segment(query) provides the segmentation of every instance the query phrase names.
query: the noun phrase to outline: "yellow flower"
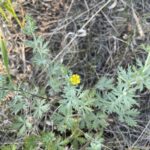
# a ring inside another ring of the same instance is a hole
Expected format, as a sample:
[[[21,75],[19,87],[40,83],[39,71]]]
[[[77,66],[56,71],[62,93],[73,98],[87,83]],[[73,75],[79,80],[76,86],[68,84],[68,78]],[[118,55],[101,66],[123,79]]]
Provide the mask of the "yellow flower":
[[[80,76],[77,74],[73,74],[70,78],[70,82],[72,85],[76,85],[80,84]]]

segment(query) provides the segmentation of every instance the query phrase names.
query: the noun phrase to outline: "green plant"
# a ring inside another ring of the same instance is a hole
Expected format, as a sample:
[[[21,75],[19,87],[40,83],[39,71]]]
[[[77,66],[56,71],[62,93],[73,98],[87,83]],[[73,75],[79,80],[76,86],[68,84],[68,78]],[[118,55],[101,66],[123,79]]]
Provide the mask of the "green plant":
[[[115,114],[117,120],[130,126],[134,126],[137,124],[136,117],[139,113],[138,108],[139,106],[137,98],[137,93],[141,92],[145,88],[149,89],[150,87],[149,81],[150,73],[149,69],[150,67],[150,46],[144,47],[148,53],[147,60],[143,63],[138,59],[136,66],[129,66],[126,70],[119,66],[118,72],[115,78],[101,77],[97,83],[93,88],[86,89],[81,85],[71,84],[70,79],[73,75],[73,74],[69,68],[58,62],[53,62],[51,54],[48,48],[48,43],[41,37],[39,37],[34,33],[36,29],[35,23],[31,17],[27,17],[27,25],[23,31],[27,35],[31,36],[31,40],[25,42],[25,44],[33,50],[33,65],[37,68],[45,73],[46,83],[42,88],[37,85],[24,83],[17,86],[15,91],[15,95],[9,105],[10,110],[15,116],[14,126],[19,136],[25,137],[28,133],[32,135],[25,138],[24,145],[25,149],[35,149],[40,146],[47,150],[61,150],[66,148],[70,144],[72,149],[79,149],[80,147],[84,147],[89,150],[100,150],[103,146],[103,133],[106,127],[110,124],[109,119],[111,115]],[[44,89],[49,86],[50,87],[48,97],[43,89]],[[43,123],[43,132],[38,128],[41,122]],[[47,129],[45,123],[49,125]],[[50,132],[49,128],[54,129]]]
[[[29,15],[26,15],[25,18],[26,23],[24,27],[25,28],[22,28],[23,33],[27,35],[31,35],[29,36],[33,35],[36,30],[37,29],[35,20]]]
[[[25,138],[24,143],[24,149],[27,150],[35,150],[39,148],[37,147],[41,147],[46,150],[65,150],[65,146],[64,148],[63,143],[61,140],[63,140],[59,137],[57,137],[53,134],[55,133],[49,132],[43,132],[38,135],[32,135]]]
[[[14,129],[18,130],[18,133],[17,133],[19,136],[25,134],[29,131],[31,132],[35,132],[38,125],[42,118],[45,113],[49,111],[50,106],[47,102],[46,104],[46,100],[39,98],[40,96],[35,96],[38,95],[40,93],[38,88],[34,87],[36,88],[30,89],[30,87],[26,84],[21,86],[22,89],[21,90],[19,85],[19,87],[15,89],[14,93],[14,97],[13,97],[11,102],[9,102],[9,107],[12,113],[15,114],[13,128]],[[28,92],[28,91],[32,91],[32,94]],[[41,92],[41,97],[42,97],[42,93]]]

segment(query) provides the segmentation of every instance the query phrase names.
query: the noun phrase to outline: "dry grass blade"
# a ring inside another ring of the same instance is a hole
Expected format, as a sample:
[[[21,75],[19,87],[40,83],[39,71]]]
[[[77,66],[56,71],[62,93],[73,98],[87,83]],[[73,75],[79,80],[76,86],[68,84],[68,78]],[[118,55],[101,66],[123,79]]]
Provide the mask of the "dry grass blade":
[[[144,32],[140,23],[140,20],[136,14],[134,8],[132,6],[132,11],[134,19],[135,19],[137,28],[141,38],[143,39],[145,36]]]
[[[82,26],[80,30],[83,30],[95,17],[100,11],[101,13],[101,9],[102,10],[113,0],[109,0],[97,10],[95,14],[94,13],[88,21],[87,19],[87,22]],[[56,57],[52,60],[52,64],[54,62],[62,55],[62,59],[60,60],[63,60],[64,55],[68,52],[65,52],[65,54],[63,54],[66,49],[67,48],[71,45],[74,40],[78,37],[78,36],[77,32],[74,37],[72,39],[62,50],[62,51],[59,52],[57,56],[56,54]]]
[[[139,141],[140,139],[147,130],[148,129],[150,124],[150,119],[149,121],[140,135],[134,143],[132,144],[131,149],[134,148]]]

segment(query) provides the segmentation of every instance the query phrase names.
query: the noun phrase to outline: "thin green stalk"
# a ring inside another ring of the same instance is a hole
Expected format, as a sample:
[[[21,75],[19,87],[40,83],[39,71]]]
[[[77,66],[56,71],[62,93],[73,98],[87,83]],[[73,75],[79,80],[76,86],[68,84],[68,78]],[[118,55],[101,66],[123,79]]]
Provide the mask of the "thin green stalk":
[[[7,21],[8,21],[7,14],[6,16],[5,10],[11,14],[15,19],[21,28],[22,28],[22,25],[19,19],[18,20],[18,16],[17,16],[13,7],[13,5],[11,1],[12,0],[7,0],[3,2],[0,6],[0,13],[3,18]]]
[[[5,68],[8,76],[8,78],[11,84],[12,79],[11,81],[11,79],[9,67],[9,64],[8,53],[6,45],[6,42],[0,34],[0,48],[2,52],[2,57]]]

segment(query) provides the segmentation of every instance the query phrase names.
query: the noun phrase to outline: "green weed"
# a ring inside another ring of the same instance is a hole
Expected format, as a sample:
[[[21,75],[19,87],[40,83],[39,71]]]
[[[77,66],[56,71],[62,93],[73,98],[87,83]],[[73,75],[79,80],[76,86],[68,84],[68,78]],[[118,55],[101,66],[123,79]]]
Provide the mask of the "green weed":
[[[136,116],[140,113],[138,109],[139,105],[137,98],[138,91],[143,91],[145,88],[150,89],[149,79],[150,77],[150,55],[149,46],[143,48],[149,53],[144,64],[138,59],[136,66],[129,66],[128,69],[118,68],[118,72],[116,78],[101,77],[95,86],[90,89],[84,89],[82,85],[82,78],[81,81],[81,85],[72,85],[70,82],[70,78],[73,74],[69,68],[57,62],[53,62],[51,54],[48,48],[48,43],[41,37],[39,37],[34,33],[36,29],[35,24],[31,17],[27,17],[30,18],[27,20],[28,26],[25,26],[24,33],[31,36],[33,40],[25,41],[25,44],[29,47],[33,49],[33,56],[32,63],[46,74],[47,84],[43,88],[25,83],[18,86],[16,91],[14,91],[15,95],[9,104],[9,107],[11,111],[15,116],[13,128],[15,129],[18,136],[25,138],[24,143],[24,148],[30,150],[30,149],[34,150],[40,147],[47,150],[63,150],[70,144],[72,149],[78,149],[83,146],[90,150],[100,150],[103,146],[103,132],[110,123],[108,118],[115,113],[117,120],[130,126],[137,126]],[[43,89],[48,86],[50,87],[49,93],[50,97],[47,96]],[[38,126],[42,124],[43,128],[42,133]]]

